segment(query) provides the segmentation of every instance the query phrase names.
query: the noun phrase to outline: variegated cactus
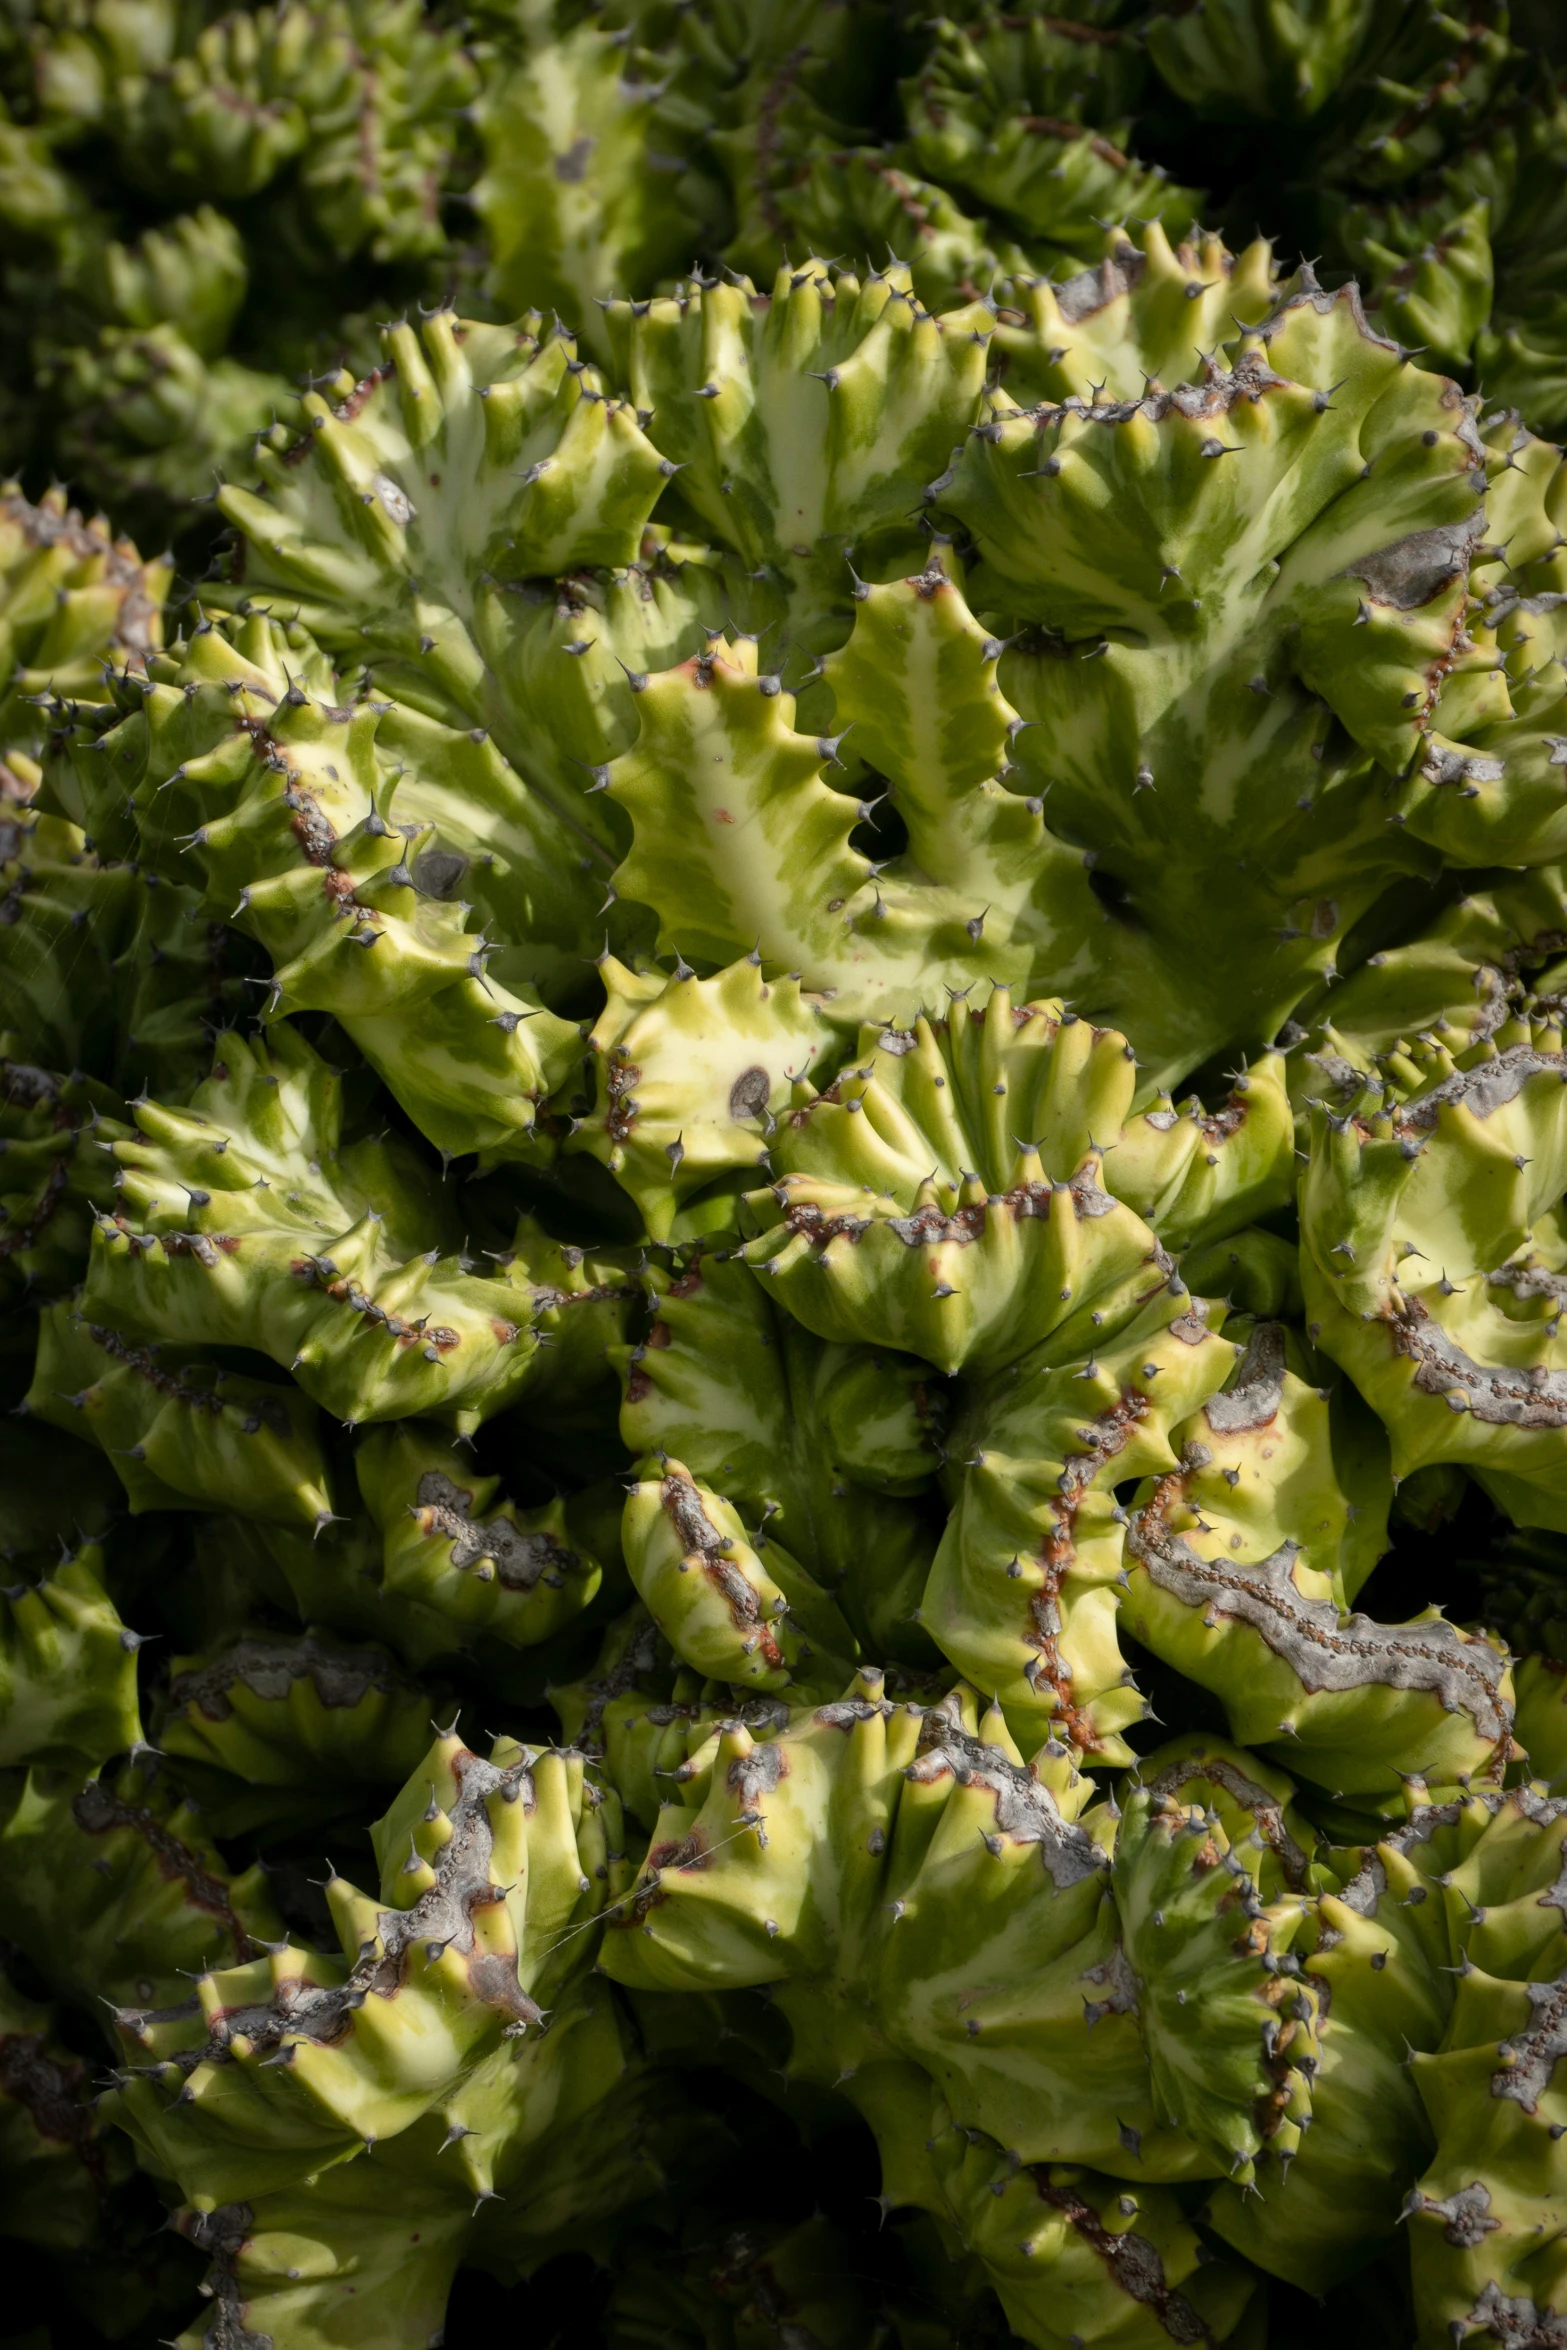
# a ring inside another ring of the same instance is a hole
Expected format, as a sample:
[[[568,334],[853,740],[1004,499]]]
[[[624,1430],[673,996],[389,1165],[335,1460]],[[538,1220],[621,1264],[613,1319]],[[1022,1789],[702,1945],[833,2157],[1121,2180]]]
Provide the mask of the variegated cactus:
[[[0,1714],[0,1928],[76,2032],[109,2000],[120,2068],[106,2109],[209,2269],[208,2342],[428,2344],[463,2267],[537,2313],[554,2252],[598,2252],[605,2340],[644,2342],[661,2276],[674,2335],[743,2350],[799,2328],[924,2350],[1004,2325],[1035,2346],[1256,2340],[1271,2297],[1385,2277],[1430,2335],[1567,2321],[1531,2212],[1563,2191],[1551,2130],[1562,1707],[1563,887],[1558,455],[1369,326],[1357,292],[1152,224],[1070,279],[930,310],[907,271],[803,263],[771,288],[704,274],[606,310],[590,367],[557,322],[432,316],[387,330],[381,370],[316,386],[223,501],[231,549],[145,659],[47,692],[0,931],[10,1426],[0,1540],[16,1562]],[[901,2251],[813,2292],[864,2213],[797,2230],[782,2199],[708,2294],[689,2215],[758,2222],[750,2141],[810,2144],[852,2130],[939,2314],[915,2331]],[[943,31],[941,73],[1044,69],[1070,32]],[[728,18],[680,34],[718,79],[751,54]],[[1036,148],[976,157],[1022,203]]]

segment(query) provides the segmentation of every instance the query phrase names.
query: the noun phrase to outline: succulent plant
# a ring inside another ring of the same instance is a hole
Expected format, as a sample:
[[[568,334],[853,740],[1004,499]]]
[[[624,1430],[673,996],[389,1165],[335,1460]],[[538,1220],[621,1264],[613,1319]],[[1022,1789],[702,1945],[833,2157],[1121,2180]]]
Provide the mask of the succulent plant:
[[[133,1509],[202,1508],[256,1511],[310,1527],[331,1514],[326,1475],[311,1408],[295,1387],[237,1377],[198,1355],[181,1360],[155,1347],[139,1346],[111,1327],[87,1321],[67,1300],[45,1310],[34,1383],[23,1403],[33,1416],[73,1432],[89,1433],[113,1460]]]
[[[13,1587],[5,1599],[4,1649],[3,1752],[7,1768],[33,1761],[66,1766],[79,1759],[95,1763],[142,1745],[134,1660],[141,1637],[123,1626],[103,1584],[103,1561],[96,1545],[87,1545],[40,1582]]]
[[[892,254],[933,309],[998,291],[1009,318],[1024,318],[1055,274],[1098,259],[1102,222],[1155,218],[1179,242],[1204,210],[1238,237],[1262,225],[1359,279],[1389,329],[1555,430],[1567,411],[1560,184],[1567,116],[1544,36],[1488,1],[1469,10],[1341,5],[1280,10],[1271,0],[1077,0],[1056,15],[1010,14],[983,0],[929,21],[896,1],[780,10],[749,0],[703,9],[500,0],[461,24],[410,0],[373,12],[353,0],[295,0],[280,11],[151,5],[128,20],[103,0],[18,0],[0,44],[0,200],[8,299],[21,325],[0,406],[10,462],[58,471],[149,533],[173,527],[192,552],[211,546],[195,501],[237,477],[305,375],[370,364],[381,318],[461,291],[465,309],[505,320],[530,307],[558,312],[600,362],[612,354],[602,303],[667,294],[683,267],[738,269],[765,283],[782,262],[835,251],[864,271]]]
[[[1097,259],[1102,222],[1155,218],[1178,240],[1204,211],[1237,237],[1262,225],[1359,280],[1392,332],[1521,406],[1539,429],[1558,429],[1565,407],[1560,182],[1566,118],[1546,35],[1491,2],[1462,11],[1348,3],[1281,9],[1270,0],[1082,1],[1048,16],[975,3],[928,21],[907,10],[737,7],[693,12],[650,5],[583,18],[574,8],[531,8],[492,23],[524,24],[523,53],[489,74],[478,118],[488,166],[475,192],[492,248],[488,287],[502,309],[551,304],[604,356],[593,296],[657,296],[681,265],[730,266],[758,279],[813,251],[906,262],[929,308],[993,290],[1019,316],[1057,272]]]
[[[206,497],[290,397],[299,371],[363,343],[342,315],[365,300],[439,291],[456,265],[449,221],[466,176],[462,116],[477,87],[476,68],[455,30],[432,22],[414,2],[372,12],[345,0],[272,11],[155,5],[131,18],[91,0],[42,0],[12,11],[0,49],[12,159],[1,196],[8,298],[18,325],[17,405],[38,387],[10,458],[54,467],[147,529],[200,525],[190,501]]]
[[[259,1863],[235,1875],[226,1868],[183,1790],[153,1757],[146,1755],[91,1775],[62,1766],[32,1768],[18,1790],[1,1835],[5,1849],[4,1929],[8,1939],[45,1971],[59,1994],[99,2018],[105,2004],[155,2006],[185,1998],[184,1975],[217,1959],[232,1964],[251,1957],[283,1928]]]
[[[0,670],[4,682],[3,725],[8,774],[5,798],[26,800],[37,781],[36,764],[17,775],[11,762],[36,744],[39,722],[27,715],[35,695],[93,691],[103,660],[139,670],[162,642],[162,609],[169,581],[166,565],[144,563],[131,541],[114,537],[104,518],[85,520],[56,490],[35,505],[11,483],[0,494]]]
[[[1468,1900],[1475,1915],[1448,2025],[1439,2048],[1416,2059],[1415,2080],[1436,2143],[1433,2163],[1408,2196],[1416,2306],[1421,2326],[1465,2340],[1550,2325],[1560,2302],[1553,2222],[1559,2188],[1553,2135],[1561,2093],[1554,2080],[1564,1957],[1559,1930],[1551,1930],[1549,1893],[1560,1877],[1561,1804],[1522,1786],[1497,1809],[1452,1880],[1454,1901]]]
[[[209,2287],[185,2343],[426,2344],[485,2295],[532,2324],[565,2274],[578,2339],[746,2350],[793,2343],[1251,2343],[1298,2291],[1363,2294],[1426,2336],[1521,2342],[1567,2319],[1546,2225],[1563,2183],[1550,2122],[1567,1729],[1561,1648],[1562,963],[1567,954],[1557,452],[1368,325],[1358,294],[1153,222],[1023,303],[926,308],[910,272],[802,263],[765,291],[705,272],[605,310],[589,365],[558,321],[433,315],[388,329],[382,369],[317,385],[219,501],[234,537],[197,596],[130,647],[98,573],[59,578],[81,636],[39,655],[38,527],[19,519],[11,887],[0,932],[9,1380],[0,1541],[13,1561],[0,1732],[0,1932],[63,2053],[108,2028],[116,2072],[95,2126],[172,2213],[171,2254]],[[645,126],[782,71],[767,23],[743,16],[557,30],[603,69],[680,49]],[[829,9],[802,27],[789,123],[853,90],[856,30]],[[984,37],[1064,75],[1075,34],[995,20]]]

